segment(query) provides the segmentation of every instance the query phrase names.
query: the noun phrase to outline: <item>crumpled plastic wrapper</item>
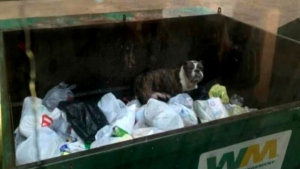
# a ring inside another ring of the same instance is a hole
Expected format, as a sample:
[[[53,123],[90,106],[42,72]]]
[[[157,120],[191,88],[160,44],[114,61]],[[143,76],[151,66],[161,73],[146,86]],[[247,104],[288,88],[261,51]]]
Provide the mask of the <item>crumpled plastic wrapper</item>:
[[[244,98],[236,94],[233,94],[230,99],[230,103],[236,105],[237,105],[242,107],[244,103]]]

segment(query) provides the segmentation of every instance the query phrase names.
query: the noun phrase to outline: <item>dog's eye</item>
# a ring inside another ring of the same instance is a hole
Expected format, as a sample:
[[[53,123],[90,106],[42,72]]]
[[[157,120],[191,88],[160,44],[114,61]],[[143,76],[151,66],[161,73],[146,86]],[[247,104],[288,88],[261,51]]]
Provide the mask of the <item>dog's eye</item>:
[[[202,72],[204,68],[202,67],[198,67],[200,66],[196,67],[201,70]]]

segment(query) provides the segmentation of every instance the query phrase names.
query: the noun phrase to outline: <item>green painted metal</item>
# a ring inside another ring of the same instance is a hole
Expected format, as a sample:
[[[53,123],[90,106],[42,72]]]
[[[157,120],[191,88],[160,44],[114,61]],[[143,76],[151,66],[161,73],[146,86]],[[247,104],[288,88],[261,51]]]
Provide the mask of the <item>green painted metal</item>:
[[[299,42],[300,42],[299,27],[300,29],[300,18],[298,18],[294,20],[278,28],[278,29],[277,33],[288,38],[290,38]]]
[[[123,16],[125,15],[127,21],[132,21],[148,19],[158,19],[163,18],[163,12],[167,12],[173,15],[173,17],[177,17],[181,15],[189,16],[196,15],[205,15],[214,14],[217,13],[205,7],[196,6],[194,7],[190,7],[174,9],[154,10],[143,11],[125,12],[101,13],[97,14],[81,15],[68,16],[48,17],[26,18],[27,25],[31,28],[51,28],[73,26],[86,25],[104,23],[108,22],[123,21]],[[5,20],[0,20],[0,31],[14,30],[18,30],[23,29],[22,19],[7,19]]]
[[[31,28],[40,28],[57,27],[76,26],[85,24],[89,24],[89,22],[100,20],[113,21],[122,21],[123,17],[124,14],[128,20],[132,19],[132,13],[126,12],[122,13],[115,13],[92,15],[73,16],[55,17],[35,18],[27,18],[26,21],[27,25]],[[0,23],[0,30],[4,31],[11,30],[18,30],[23,29],[22,19],[8,19],[6,20],[1,20]]]
[[[0,114],[1,112],[0,119],[1,124],[0,129],[0,154],[1,160],[0,158],[0,163],[2,166],[2,168],[12,168],[13,165],[14,167],[14,162],[15,160],[13,150],[14,152],[13,143],[13,137],[12,133],[13,133],[12,129],[10,112],[8,99],[9,101],[8,94],[6,77],[5,64],[4,54],[3,41],[3,36],[1,33],[0,38],[0,48],[1,46],[0,55],[0,78],[1,76],[0,85],[1,92],[0,95]]]
[[[213,14],[217,13],[215,12],[210,9],[204,7],[198,6],[194,6],[196,7],[190,7],[175,9],[164,9],[163,11],[163,15],[166,16],[170,15],[173,16],[185,16],[202,15],[206,15]]]

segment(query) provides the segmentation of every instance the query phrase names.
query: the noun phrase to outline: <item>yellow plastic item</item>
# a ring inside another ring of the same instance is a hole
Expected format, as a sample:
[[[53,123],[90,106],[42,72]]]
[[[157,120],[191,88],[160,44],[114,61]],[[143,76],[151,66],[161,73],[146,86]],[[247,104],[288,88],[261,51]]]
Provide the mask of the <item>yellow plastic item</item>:
[[[227,104],[229,103],[229,98],[227,94],[227,91],[225,86],[222,86],[218,84],[217,84],[213,86],[212,87],[209,92],[209,97],[211,98],[215,97],[219,97],[221,99],[222,103]]]

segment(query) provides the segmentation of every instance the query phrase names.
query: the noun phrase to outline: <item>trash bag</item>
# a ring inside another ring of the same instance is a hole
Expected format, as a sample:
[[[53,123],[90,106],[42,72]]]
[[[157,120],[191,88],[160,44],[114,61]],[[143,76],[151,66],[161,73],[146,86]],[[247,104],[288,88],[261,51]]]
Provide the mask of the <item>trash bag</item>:
[[[140,102],[136,99],[134,100],[133,100],[127,103],[126,106],[129,112],[130,111],[131,111],[136,113],[138,109],[142,106]]]
[[[50,127],[55,119],[57,119],[61,117],[59,113],[55,112],[56,113],[50,113],[46,107],[42,105],[42,100],[38,98],[36,98],[36,106],[37,110],[36,114],[34,113],[33,106],[32,97],[26,97],[24,100],[22,109],[22,113],[19,126],[19,130],[22,135],[26,137],[28,137],[32,135],[35,131],[35,127],[41,128],[42,127]]]
[[[183,105],[190,109],[193,109],[193,100],[188,94],[184,93],[183,94],[179,94],[174,97],[171,98],[168,102],[169,105],[178,103],[179,104]]]
[[[228,104],[223,106],[225,107],[227,111],[229,116],[239,115],[247,112],[241,107],[241,106],[233,104]]]
[[[184,126],[189,126],[198,124],[197,116],[193,110],[193,99],[187,94],[179,94],[174,97],[171,98],[168,103],[180,116],[182,119],[184,123]]]
[[[222,86],[218,84],[215,85],[211,88],[209,92],[209,96],[210,98],[219,97],[222,101],[222,103],[227,104],[229,103],[229,98],[227,94],[227,91],[225,86]]]
[[[99,108],[96,103],[87,101],[85,102],[76,102],[72,103],[68,102],[60,102],[58,106],[59,109],[66,113],[67,119],[67,120],[71,125],[74,130],[78,135],[81,139],[83,139],[85,143],[90,143],[94,141],[94,137],[98,130],[108,124],[108,122],[105,116],[101,110]]]
[[[133,130],[136,130],[142,128],[146,128],[150,127],[147,125],[146,126],[144,113],[146,105],[143,105],[143,106],[139,108],[135,114],[135,119],[136,123],[133,128]]]
[[[47,93],[42,102],[43,105],[50,111],[52,111],[58,106],[59,102],[64,101],[72,101],[74,98],[74,96],[72,92],[70,91],[76,87],[76,85],[69,86],[63,82],[60,83],[60,84],[54,87],[49,91]]]
[[[227,104],[223,106],[225,107],[227,111],[229,116],[239,115],[245,113],[251,112],[253,111],[257,111],[258,109],[251,108],[251,109],[247,107],[242,107],[238,105],[232,104]]]
[[[236,105],[241,106],[242,107],[244,103],[244,98],[238,95],[234,94],[233,94],[230,99],[230,103]]]
[[[110,125],[107,125],[105,126],[97,132],[95,136],[95,140],[96,140],[100,139],[104,137],[112,137],[110,136],[117,137],[121,137],[125,135],[128,135],[128,133],[124,130],[116,126],[114,127]]]
[[[135,111],[129,111],[127,106],[120,100],[116,99],[114,95],[111,93],[107,93],[109,94],[104,95],[98,103],[99,108],[103,111],[108,120],[110,125],[111,123],[112,127],[116,126],[124,130],[129,134],[133,133],[132,132],[135,121]],[[134,102],[130,104],[136,106],[137,102]],[[128,108],[131,110],[133,109]]]
[[[180,128],[183,128],[184,126],[183,122],[181,118],[169,105],[165,103],[154,99],[150,99],[146,105],[144,113],[145,119],[145,123],[151,127],[155,127],[164,131],[172,130]]]
[[[174,111],[178,113],[182,119],[185,127],[194,125],[198,124],[198,123],[197,117],[194,111],[193,110],[193,109],[188,108],[185,106],[178,103],[174,103],[169,105],[171,106],[169,107],[172,107]]]
[[[60,150],[61,154],[66,153],[64,152],[70,153],[74,153],[82,151],[85,151],[86,149],[84,142],[80,139],[78,141],[72,142],[67,142],[62,145],[61,146],[59,150]]]
[[[129,134],[131,135],[133,130],[134,122],[135,124],[135,112],[129,111],[128,112],[126,108],[124,111],[124,112],[118,115],[115,121],[112,125],[112,127],[117,127],[125,131]]]
[[[194,90],[188,92],[188,93],[191,97],[193,100],[205,100],[209,99],[209,96],[207,91],[204,87],[200,86],[198,86],[198,88]]]
[[[111,137],[113,132],[113,127],[109,126],[111,125],[107,125],[105,126],[98,131],[95,136],[95,140],[98,140],[105,137]]]
[[[135,118],[136,122],[145,121],[144,115],[145,107],[146,107],[144,104],[143,106],[139,108],[135,114]]]
[[[51,117],[55,116],[55,118],[53,118],[53,121],[51,125],[50,124],[50,128],[56,132],[60,137],[64,138],[64,140],[65,140],[71,137],[71,138],[73,137],[71,131],[71,124],[67,121],[66,114],[58,109],[59,108],[56,108],[52,111],[51,116]]]
[[[228,117],[228,113],[222,103],[220,99],[221,98],[212,98],[206,101],[195,101],[194,104],[194,109],[200,120],[203,123],[222,118]]]
[[[43,160],[60,156],[60,147],[64,142],[54,131],[47,127],[42,127],[44,128],[39,128],[36,133],[33,134],[18,146],[16,150],[16,161],[17,165],[19,165],[34,162],[38,160],[38,159],[37,155],[39,150],[40,160]]]
[[[110,125],[111,124],[116,120],[116,119],[118,115],[122,113],[125,107],[125,104],[120,100],[116,99],[116,97],[111,93],[107,93],[109,94],[104,95],[98,103],[98,106],[102,111],[106,117]]]
[[[113,132],[112,136],[118,137],[122,137],[129,134],[128,132],[117,126],[116,126],[114,127],[113,128]]]
[[[114,133],[114,127],[110,126],[111,125],[107,125],[100,129],[95,136],[95,141],[91,144],[91,148],[95,148],[107,145],[112,144],[123,141],[125,141],[133,139],[130,135],[126,134],[121,137],[113,136],[117,134]]]
[[[139,121],[134,125],[133,130],[133,131],[141,128],[148,128],[149,126],[144,122],[146,121]]]
[[[146,128],[141,128],[133,131],[133,135],[132,133],[133,138],[137,138],[151,135],[163,132],[163,131],[155,127],[148,127]]]
[[[17,128],[14,133],[14,136],[15,140],[14,138],[15,148],[16,148],[24,141],[27,139],[25,136],[23,136],[19,130],[19,128]]]
[[[133,139],[132,136],[128,135],[126,135],[122,137],[110,137],[104,138],[94,141],[91,145],[91,149],[94,148],[101,147],[107,145],[114,144],[120,142],[131,140]]]

